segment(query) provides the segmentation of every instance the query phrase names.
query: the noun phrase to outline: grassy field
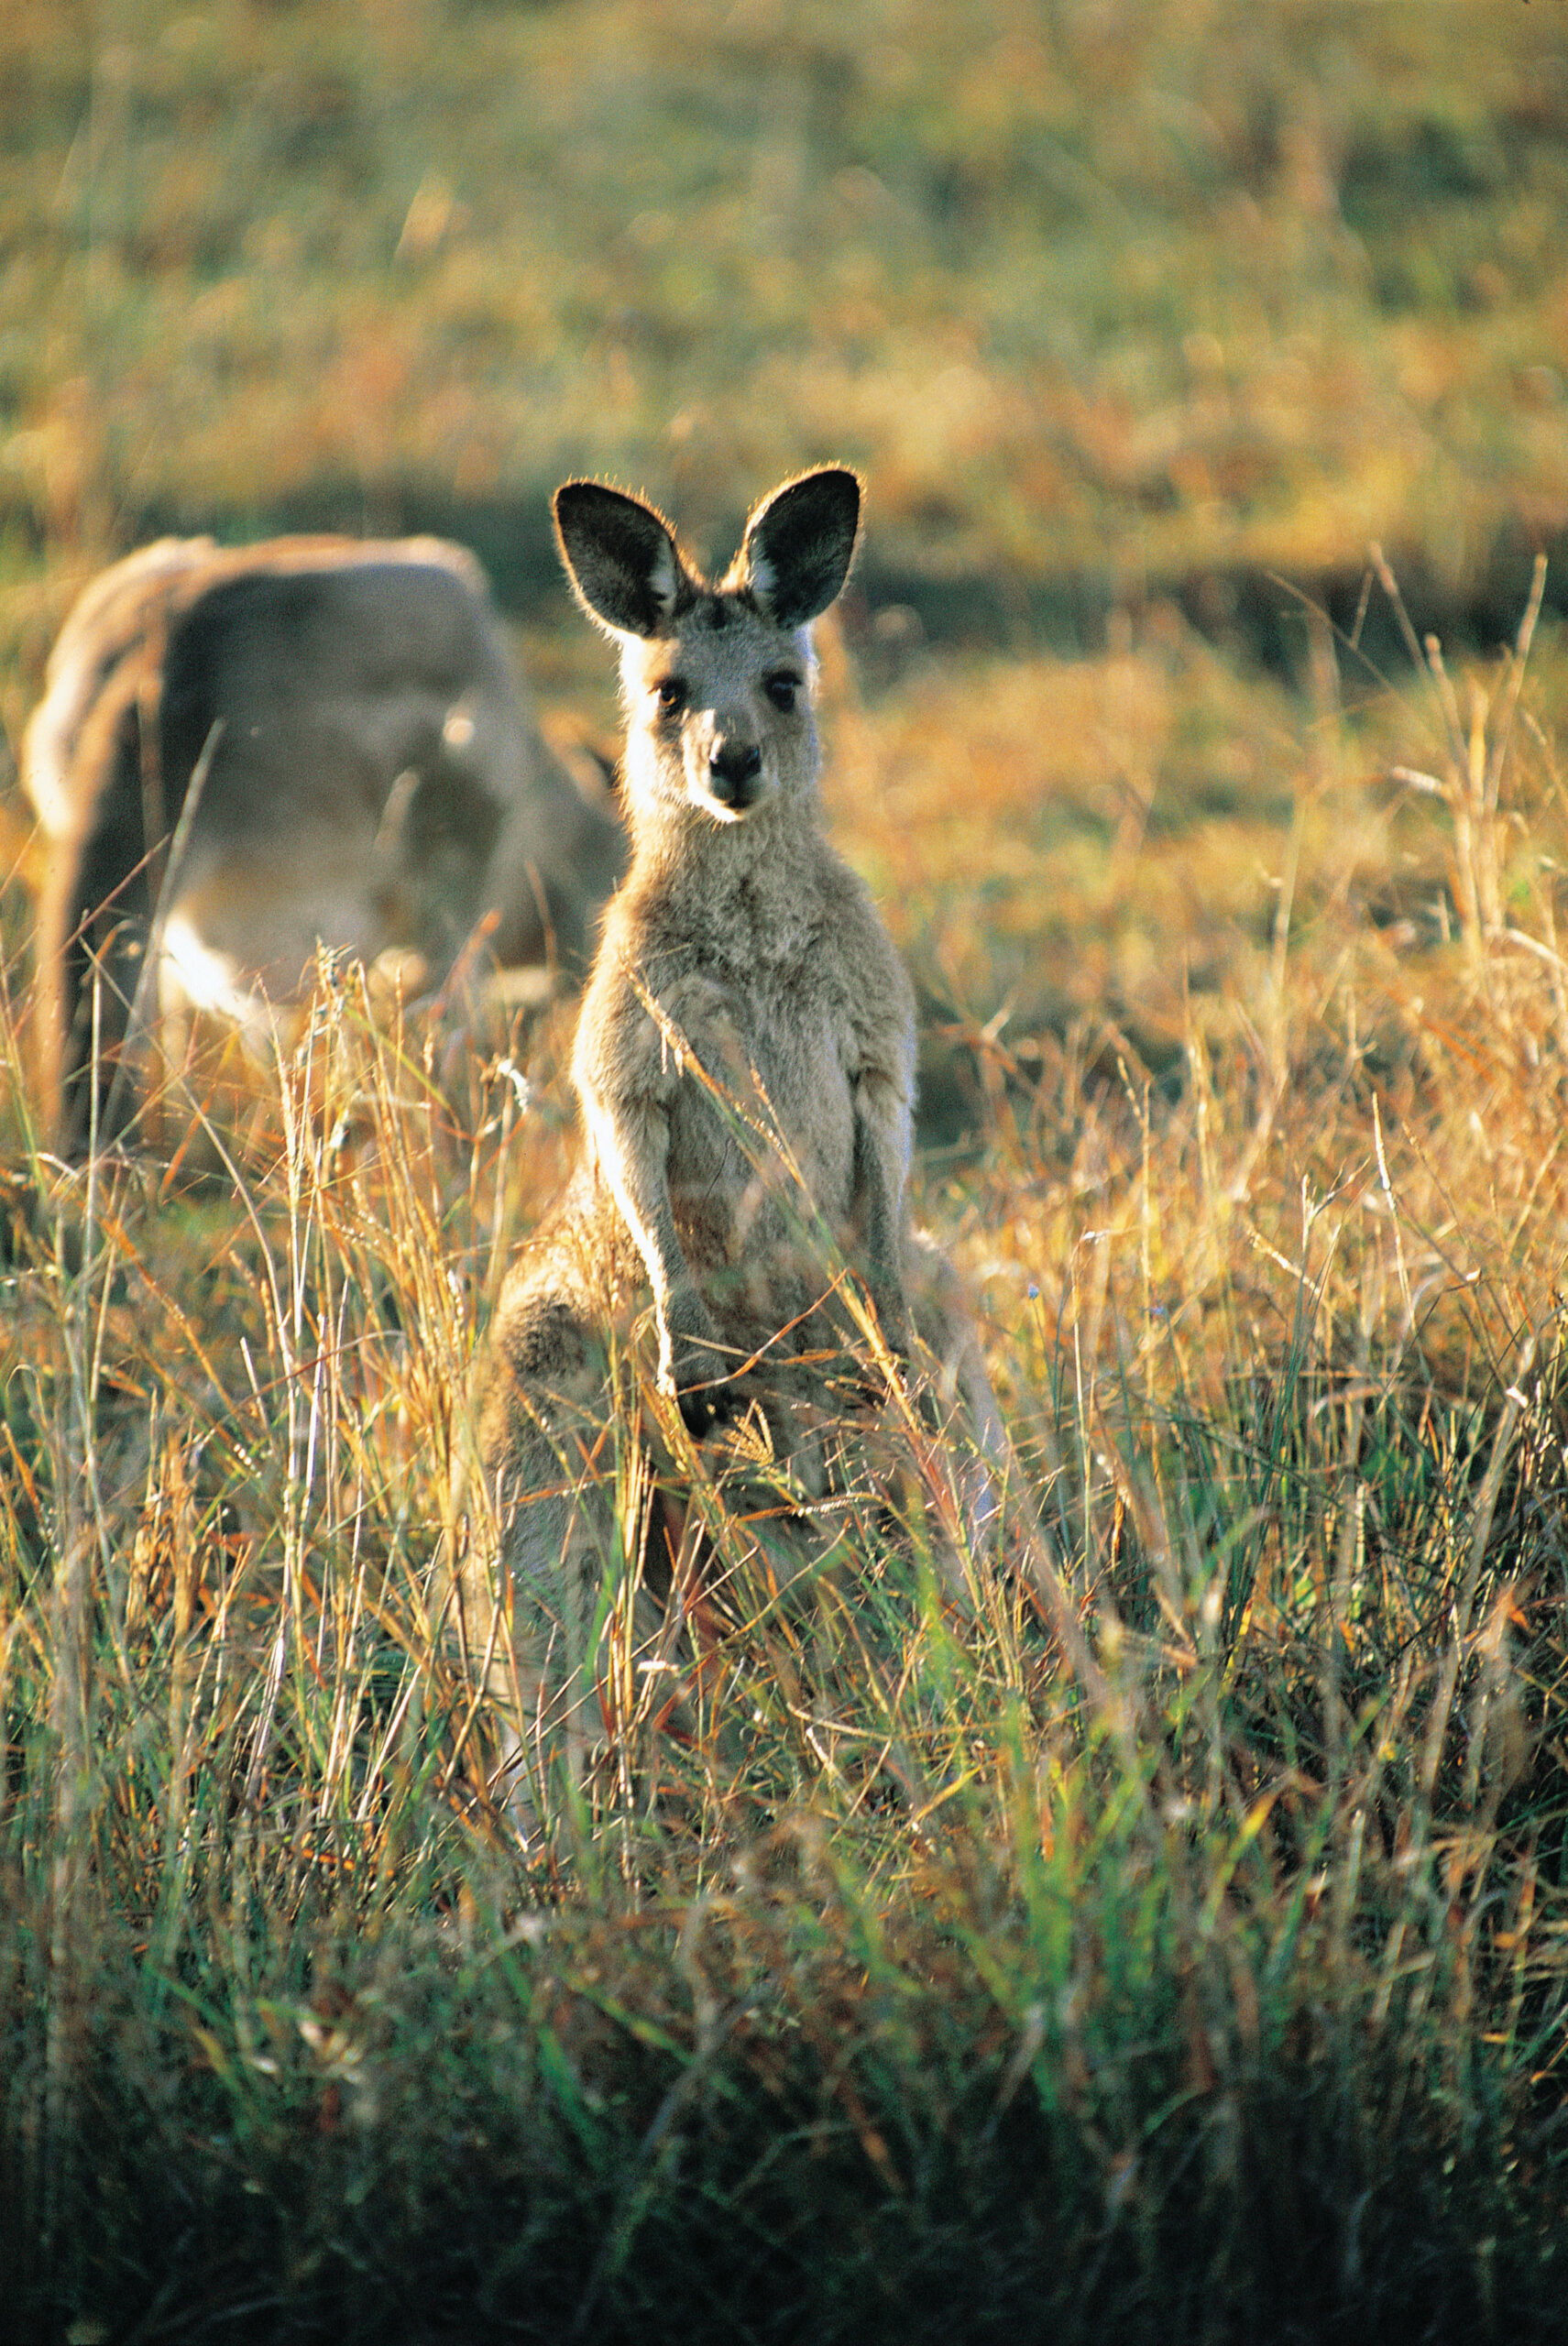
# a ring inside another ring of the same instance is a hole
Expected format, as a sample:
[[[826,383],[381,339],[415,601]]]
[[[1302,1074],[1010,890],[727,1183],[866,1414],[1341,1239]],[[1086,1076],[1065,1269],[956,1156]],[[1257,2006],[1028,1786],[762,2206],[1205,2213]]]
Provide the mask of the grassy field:
[[[566,606],[544,530],[549,487],[576,467],[648,488],[717,555],[753,496],[817,456],[865,466],[871,525],[859,589],[821,645],[832,830],[874,886],[920,989],[924,1102],[917,1203],[970,1278],[1018,1458],[1005,1552],[938,1572],[963,1459],[915,1417],[867,1461],[841,1551],[783,1601],[760,1574],[744,1489],[680,1456],[715,1548],[684,1718],[663,1720],[630,1633],[632,1562],[606,1573],[597,1764],[523,1856],[493,1794],[487,1720],[440,1616],[469,1363],[511,1240],[537,1216],[569,1155],[568,1008],[506,1029],[392,1014],[334,970],[267,1070],[170,1070],[135,1151],[69,1167],[48,1155],[29,1063],[31,845],[14,793],[1,799],[0,1348],[0,2332],[24,2341],[356,2340],[1555,2340],[1568,2215],[1568,1401],[1563,1302],[1568,1127],[1568,659],[1558,597],[1568,578],[1568,31],[1556,6],[884,0],[171,7],[12,0],[0,27],[0,719],[16,740],[58,620],[95,567],[159,528],[441,527],[479,548],[547,707],[603,734],[615,723],[608,657]],[[632,1362],[622,1429],[625,1557],[646,1519],[635,1428],[668,1413]]]

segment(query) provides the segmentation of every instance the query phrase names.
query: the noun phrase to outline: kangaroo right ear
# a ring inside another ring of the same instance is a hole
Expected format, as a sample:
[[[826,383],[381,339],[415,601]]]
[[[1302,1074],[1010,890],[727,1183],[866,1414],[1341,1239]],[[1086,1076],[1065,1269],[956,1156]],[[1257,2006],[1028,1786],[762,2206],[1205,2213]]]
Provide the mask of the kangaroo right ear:
[[[587,481],[571,481],[557,489],[553,502],[559,549],[575,593],[589,618],[612,634],[647,638],[663,632],[691,591],[671,530],[650,507],[620,492]]]

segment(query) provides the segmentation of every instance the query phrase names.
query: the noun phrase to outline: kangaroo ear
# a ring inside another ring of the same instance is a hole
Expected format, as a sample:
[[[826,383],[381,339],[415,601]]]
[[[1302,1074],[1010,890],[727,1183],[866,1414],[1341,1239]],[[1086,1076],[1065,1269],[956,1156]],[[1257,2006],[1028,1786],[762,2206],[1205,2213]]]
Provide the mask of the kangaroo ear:
[[[808,474],[779,488],[754,512],[748,525],[740,559],[745,583],[755,598],[778,624],[788,629],[803,626],[831,606],[845,584],[856,547],[861,496],[860,478],[846,468],[829,468]]]
[[[554,511],[560,552],[575,593],[590,619],[613,634],[649,637],[663,632],[691,589],[670,529],[652,509],[629,496],[592,482],[572,480],[555,491]]]

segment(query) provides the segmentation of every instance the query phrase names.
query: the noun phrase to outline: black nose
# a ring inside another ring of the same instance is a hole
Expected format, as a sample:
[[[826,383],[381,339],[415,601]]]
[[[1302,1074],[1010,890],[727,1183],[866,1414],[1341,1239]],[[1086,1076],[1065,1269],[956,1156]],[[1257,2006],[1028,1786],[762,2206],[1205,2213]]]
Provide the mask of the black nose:
[[[710,786],[714,796],[722,804],[737,807],[748,805],[755,795],[752,787],[762,770],[761,750],[754,744],[720,740],[710,752]]]

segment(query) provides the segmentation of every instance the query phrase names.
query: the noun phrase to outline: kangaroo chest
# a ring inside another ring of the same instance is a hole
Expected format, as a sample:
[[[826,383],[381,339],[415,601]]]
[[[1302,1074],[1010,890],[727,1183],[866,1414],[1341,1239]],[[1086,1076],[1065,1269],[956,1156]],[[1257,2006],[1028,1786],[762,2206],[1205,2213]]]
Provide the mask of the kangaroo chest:
[[[726,959],[699,961],[664,998],[672,1025],[684,1036],[687,1056],[667,1109],[670,1136],[667,1175],[673,1210],[691,1249],[704,1260],[729,1260],[797,1241],[816,1211],[836,1225],[849,1214],[853,1191],[855,1143],[854,1045],[840,994],[820,960],[790,958],[743,969]]]

